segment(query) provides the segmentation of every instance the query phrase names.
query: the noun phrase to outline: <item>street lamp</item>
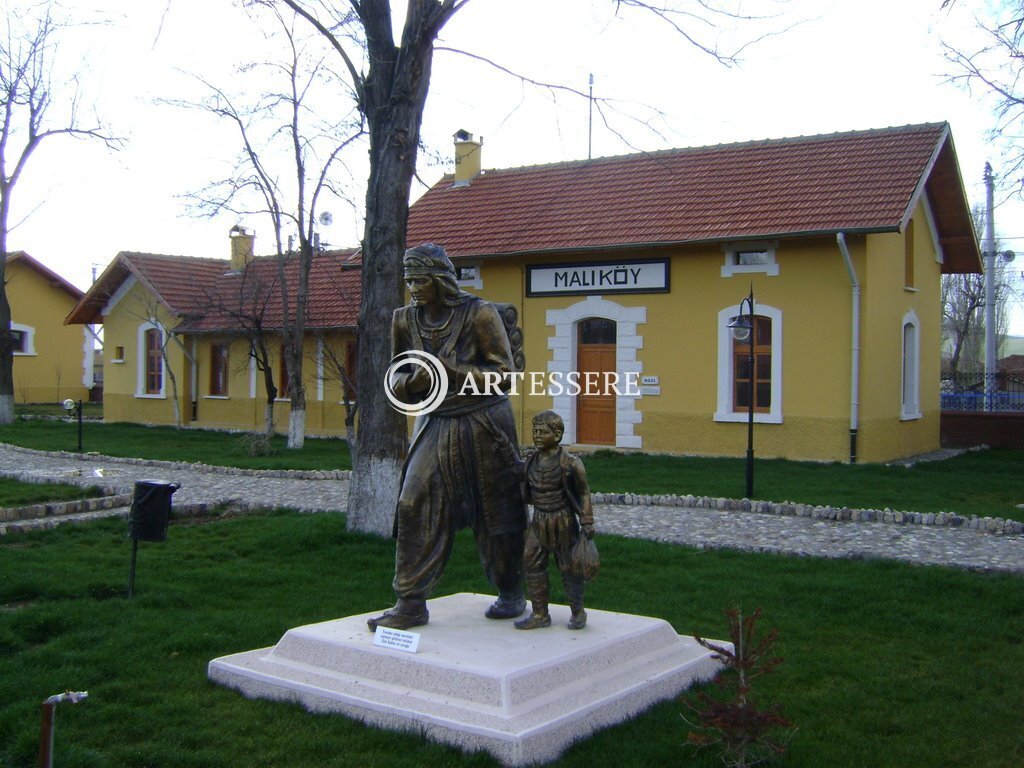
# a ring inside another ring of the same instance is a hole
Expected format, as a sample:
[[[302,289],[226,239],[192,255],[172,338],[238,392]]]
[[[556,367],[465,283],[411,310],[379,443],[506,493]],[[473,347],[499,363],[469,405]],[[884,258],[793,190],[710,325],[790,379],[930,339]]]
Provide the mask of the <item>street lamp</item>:
[[[83,421],[82,404],[82,400],[74,401],[69,398],[63,401],[62,405],[69,418],[74,414],[77,415],[78,432],[77,450],[80,454],[83,450],[82,441],[82,427]]]
[[[754,470],[753,465],[754,452],[753,438],[755,382],[754,369],[754,346],[756,333],[754,319],[754,302],[753,289],[751,284],[750,294],[740,302],[740,315],[732,319],[728,325],[734,340],[748,343],[747,371],[748,377],[748,440],[746,456],[746,498],[751,499],[753,495]],[[747,316],[743,315],[743,306],[747,305]]]

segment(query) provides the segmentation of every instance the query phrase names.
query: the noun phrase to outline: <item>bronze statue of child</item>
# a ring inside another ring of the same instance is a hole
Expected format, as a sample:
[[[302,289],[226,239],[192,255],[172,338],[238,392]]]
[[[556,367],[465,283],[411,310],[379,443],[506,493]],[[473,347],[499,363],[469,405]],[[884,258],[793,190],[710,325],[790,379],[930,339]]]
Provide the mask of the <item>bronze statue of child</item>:
[[[527,500],[533,504],[534,512],[527,529],[523,561],[527,595],[532,605],[531,615],[514,623],[517,629],[528,630],[551,626],[551,618],[548,610],[550,587],[547,571],[549,556],[553,554],[572,610],[568,628],[576,631],[586,626],[587,618],[583,603],[585,577],[590,577],[573,564],[573,549],[578,544],[590,544],[595,532],[591,497],[583,463],[578,457],[569,453],[560,445],[564,432],[564,422],[556,412],[548,410],[537,415],[532,422],[533,442],[537,450],[527,459],[524,470]],[[580,542],[582,536],[589,541]]]

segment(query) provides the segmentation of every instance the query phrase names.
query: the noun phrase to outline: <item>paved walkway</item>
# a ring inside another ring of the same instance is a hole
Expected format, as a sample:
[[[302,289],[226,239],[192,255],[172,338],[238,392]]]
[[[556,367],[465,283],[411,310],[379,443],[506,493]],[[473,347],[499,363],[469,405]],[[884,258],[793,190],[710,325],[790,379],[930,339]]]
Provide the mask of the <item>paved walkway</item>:
[[[1024,536],[988,533],[968,528],[864,522],[817,520],[811,518],[703,508],[602,504],[594,510],[599,532],[707,548],[721,548],[835,558],[885,558],[919,563],[948,565],[976,570],[1024,573]],[[216,468],[158,463],[140,465],[106,457],[83,458],[74,454],[49,455],[0,444],[0,475],[39,481],[60,481],[83,485],[106,485],[128,493],[136,480],[153,479],[181,483],[172,500],[175,506],[230,503],[260,507],[284,506],[309,511],[346,511],[348,486],[347,479],[311,477],[306,473],[235,471]],[[126,508],[8,524],[10,528],[49,527],[60,521],[77,521],[110,514],[126,515]]]

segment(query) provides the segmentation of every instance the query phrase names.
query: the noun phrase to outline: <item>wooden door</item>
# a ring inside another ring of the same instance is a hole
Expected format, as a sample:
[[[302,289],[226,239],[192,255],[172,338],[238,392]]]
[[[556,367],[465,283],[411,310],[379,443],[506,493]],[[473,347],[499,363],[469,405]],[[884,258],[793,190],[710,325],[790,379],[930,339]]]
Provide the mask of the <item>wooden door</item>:
[[[616,395],[606,384],[607,380],[602,374],[616,372],[616,330],[614,321],[598,318],[591,318],[581,322],[578,329],[577,367],[580,374],[580,383],[584,389],[577,398],[577,429],[576,442],[581,444],[602,445],[615,445]],[[588,392],[585,384],[587,372],[597,373],[598,386],[594,392]]]

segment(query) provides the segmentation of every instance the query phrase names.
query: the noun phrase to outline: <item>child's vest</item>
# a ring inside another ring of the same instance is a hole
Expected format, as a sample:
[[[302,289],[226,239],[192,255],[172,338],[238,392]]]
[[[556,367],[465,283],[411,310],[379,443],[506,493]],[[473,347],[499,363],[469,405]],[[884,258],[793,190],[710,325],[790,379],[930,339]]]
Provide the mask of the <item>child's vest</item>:
[[[559,460],[561,472],[563,495],[574,513],[578,516],[582,514],[582,504],[575,480],[575,476],[572,470],[571,454],[563,448],[559,446]],[[530,466],[537,458],[540,452],[533,452],[526,461],[526,471],[528,474]]]

